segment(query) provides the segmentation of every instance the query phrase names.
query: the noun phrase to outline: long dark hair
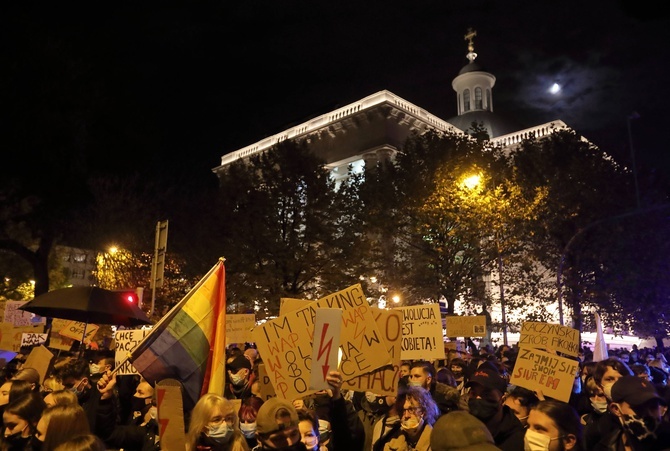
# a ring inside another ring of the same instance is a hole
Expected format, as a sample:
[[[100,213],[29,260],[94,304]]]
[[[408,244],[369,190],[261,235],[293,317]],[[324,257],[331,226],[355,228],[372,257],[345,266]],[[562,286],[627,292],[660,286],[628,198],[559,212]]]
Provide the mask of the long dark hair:
[[[42,396],[34,392],[30,392],[14,400],[7,405],[4,412],[13,414],[27,421],[31,436],[35,433],[37,424],[46,406]]]

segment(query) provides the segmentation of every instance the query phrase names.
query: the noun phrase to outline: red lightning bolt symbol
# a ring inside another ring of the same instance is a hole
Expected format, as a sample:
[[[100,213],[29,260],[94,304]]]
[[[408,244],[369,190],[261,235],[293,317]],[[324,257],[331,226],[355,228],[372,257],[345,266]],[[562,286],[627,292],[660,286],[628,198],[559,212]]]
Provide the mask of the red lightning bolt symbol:
[[[321,356],[326,352],[327,352],[325,363],[322,367],[324,380],[326,378],[329,368],[328,364],[329,358],[330,353],[332,345],[332,338],[324,345],[324,339],[326,335],[329,325],[327,322],[322,329],[321,339],[321,343],[319,347],[319,351],[317,357],[317,361],[321,360]]]

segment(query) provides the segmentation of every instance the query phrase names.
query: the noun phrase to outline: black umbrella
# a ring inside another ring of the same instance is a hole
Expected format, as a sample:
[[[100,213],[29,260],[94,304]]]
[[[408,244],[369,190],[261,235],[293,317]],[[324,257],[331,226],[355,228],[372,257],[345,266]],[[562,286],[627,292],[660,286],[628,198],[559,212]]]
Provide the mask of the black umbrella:
[[[95,287],[68,287],[70,288],[57,289],[36,297],[18,308],[44,317],[65,319],[88,323],[129,326],[128,327],[151,324],[150,318],[136,305],[125,298],[122,293]]]

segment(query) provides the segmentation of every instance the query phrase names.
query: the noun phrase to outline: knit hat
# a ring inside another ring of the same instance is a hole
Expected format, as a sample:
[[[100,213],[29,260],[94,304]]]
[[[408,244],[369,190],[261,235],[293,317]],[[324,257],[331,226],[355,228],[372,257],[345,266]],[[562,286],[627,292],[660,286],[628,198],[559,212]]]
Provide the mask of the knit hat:
[[[430,438],[430,443],[432,451],[492,451],[500,449],[494,445],[494,441],[490,432],[485,424],[471,414],[465,411],[453,411],[439,417],[433,427]]]
[[[625,402],[633,406],[639,406],[653,399],[657,399],[664,403],[665,402],[658,394],[652,383],[642,378],[635,376],[623,376],[613,384],[611,392],[613,402]]]
[[[487,367],[482,366],[476,370],[465,385],[465,387],[469,387],[473,384],[479,384],[488,389],[496,389],[503,394],[506,392],[507,386],[507,382],[501,376],[497,370]]]
[[[285,400],[274,397],[264,402],[259,409],[256,418],[257,430],[257,434],[264,434],[268,435],[275,432],[285,429],[292,426],[298,426],[299,422],[297,411],[291,403]]]

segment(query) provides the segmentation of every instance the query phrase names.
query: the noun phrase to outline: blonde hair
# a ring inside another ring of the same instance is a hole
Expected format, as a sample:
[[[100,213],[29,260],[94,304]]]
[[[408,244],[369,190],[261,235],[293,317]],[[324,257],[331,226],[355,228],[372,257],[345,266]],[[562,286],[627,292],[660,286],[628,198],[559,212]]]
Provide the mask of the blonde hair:
[[[52,375],[46,378],[42,384],[42,392],[54,392],[59,390],[63,390],[65,388],[62,384],[59,379]]]
[[[73,405],[56,405],[47,408],[43,411],[42,418],[46,424],[46,432],[42,449],[45,450],[53,450],[58,446],[66,442],[74,436],[91,433],[89,423],[85,412],[79,404]]]
[[[57,390],[50,393],[47,396],[51,395],[54,405],[77,405],[79,404],[77,396],[72,391],[65,389],[61,390]]]
[[[233,416],[233,428],[235,436],[240,436],[246,444],[246,441],[239,430],[239,418],[235,408],[232,402],[217,394],[209,393],[202,396],[198,401],[192,410],[186,440],[188,450],[195,450],[199,438],[202,433],[206,431],[215,411],[219,409],[224,417]],[[237,440],[237,437],[233,437],[230,441]]]

